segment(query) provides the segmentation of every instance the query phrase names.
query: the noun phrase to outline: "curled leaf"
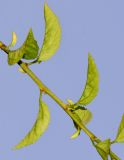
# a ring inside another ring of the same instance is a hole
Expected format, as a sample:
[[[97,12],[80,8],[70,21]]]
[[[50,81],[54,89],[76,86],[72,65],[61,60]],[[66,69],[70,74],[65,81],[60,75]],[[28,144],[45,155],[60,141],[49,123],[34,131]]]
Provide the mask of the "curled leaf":
[[[98,70],[93,58],[92,58],[91,54],[88,54],[88,68],[87,75],[87,79],[84,90],[82,94],[82,95],[79,100],[76,104],[85,105],[89,104],[97,95],[99,87],[99,77]]]
[[[43,44],[41,49],[40,54],[38,58],[38,62],[45,61],[51,58],[55,53],[59,47],[60,46],[61,34],[61,29],[60,24],[58,18],[49,7],[46,2],[44,6],[44,10],[45,26],[45,34]]]
[[[10,44],[9,43],[8,48],[13,47],[14,47],[17,41],[17,36],[15,32],[12,32],[12,40]]]
[[[120,124],[118,130],[117,136],[116,137],[115,142],[124,143],[124,114],[123,114]]]
[[[108,156],[110,152],[110,146],[111,142],[110,144],[110,139],[108,139],[106,140],[96,144],[93,143],[94,146],[99,154],[102,158],[104,160],[108,160]]]
[[[89,123],[91,121],[92,117],[92,113],[87,109],[83,107],[78,106],[74,111],[72,111],[75,116],[79,119],[80,119],[83,124],[85,125]]]
[[[87,109],[83,107],[78,106],[76,107],[78,108],[74,107],[76,109],[72,110],[72,112],[75,116],[82,124],[86,125],[91,121],[92,117],[92,113]],[[73,139],[79,136],[80,134],[81,129],[80,128],[73,120],[74,125],[77,130],[71,137],[71,139]]]
[[[39,111],[36,121],[33,126],[31,130],[29,132],[15,147],[15,149],[19,149],[29,145],[35,143],[45,131],[47,129],[50,119],[50,115],[47,105],[42,101],[41,96],[40,94],[39,105]]]
[[[27,59],[33,59],[37,57],[38,52],[39,48],[35,39],[34,38],[33,33],[31,28],[26,39],[22,46],[16,50],[10,51],[8,54],[8,64],[11,65],[16,64],[14,63],[20,62],[18,61],[22,58]]]
[[[71,137],[71,139],[73,139],[77,138],[80,134],[81,129],[78,127],[77,126],[77,130]]]

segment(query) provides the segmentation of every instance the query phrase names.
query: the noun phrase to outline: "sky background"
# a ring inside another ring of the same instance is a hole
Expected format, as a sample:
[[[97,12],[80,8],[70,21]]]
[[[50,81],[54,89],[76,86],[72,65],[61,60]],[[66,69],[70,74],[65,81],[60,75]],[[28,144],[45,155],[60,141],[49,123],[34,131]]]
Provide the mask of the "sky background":
[[[87,106],[93,113],[93,120],[88,126],[88,128],[103,140],[107,138],[111,138],[114,139],[119,123],[124,112],[124,39],[124,0],[47,0],[49,5],[59,18],[62,26],[62,39],[60,48],[55,56],[50,60],[42,64],[31,66],[31,68],[47,86],[65,102],[68,98],[76,102],[79,98],[83,90],[85,84],[87,71],[87,61],[89,50],[92,54],[98,67],[100,75],[100,87],[99,94],[93,102]],[[44,96],[44,99],[48,105],[51,113],[51,121],[48,129],[38,142],[28,147],[14,151],[10,149],[21,140],[30,129],[35,121],[39,106],[38,107],[39,90],[33,81],[27,76],[18,72],[18,65],[8,66],[6,54],[0,51],[0,159],[9,160],[33,160],[37,159],[51,160],[49,159],[58,160],[68,159],[75,160],[102,160],[95,150],[92,146],[88,137],[82,132],[80,137],[75,140],[70,140],[70,137],[75,130],[72,121],[65,113],[51,98]],[[44,0],[5,0],[0,2],[0,38],[5,44],[9,44],[11,40],[11,34],[14,30],[18,37],[18,41],[16,48],[22,45],[31,26],[40,47],[41,47],[44,35],[44,19],[43,14]],[[123,160],[124,154],[124,145],[120,144],[116,144],[111,147]]]

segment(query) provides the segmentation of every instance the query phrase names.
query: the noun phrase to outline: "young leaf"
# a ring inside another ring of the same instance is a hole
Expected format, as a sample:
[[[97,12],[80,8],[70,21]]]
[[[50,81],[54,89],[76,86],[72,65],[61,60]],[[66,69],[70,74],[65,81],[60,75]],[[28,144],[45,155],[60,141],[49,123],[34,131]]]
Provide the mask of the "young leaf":
[[[60,45],[61,33],[61,29],[60,24],[58,18],[49,7],[46,2],[44,6],[44,10],[45,26],[45,34],[43,44],[41,49],[40,54],[38,58],[38,62],[45,61],[51,58],[55,53],[59,47]]]
[[[81,129],[79,127],[75,127],[77,128],[77,130],[71,137],[71,139],[73,139],[77,138],[80,134]]]
[[[111,160],[121,160],[116,154],[112,152],[110,155]]]
[[[38,52],[39,48],[35,39],[34,38],[33,33],[31,28],[26,39],[22,46],[16,50],[10,51],[8,55],[8,64],[11,65],[12,65],[18,62],[21,58],[28,59],[33,59],[37,57]]]
[[[88,54],[88,68],[87,75],[87,79],[84,90],[81,97],[77,103],[75,104],[85,105],[89,104],[97,95],[99,87],[99,77],[98,70],[93,58],[92,58],[91,54]]]
[[[37,42],[34,37],[34,35],[32,30],[31,28],[28,34],[27,38],[23,47],[24,47],[23,52],[25,52],[23,56],[23,58],[28,60],[35,59],[37,57],[39,49]]]
[[[91,120],[92,118],[92,114],[88,109],[80,107],[79,105],[73,112],[73,114],[74,114],[79,117],[81,121],[84,125],[88,124]]]
[[[108,139],[106,140],[101,142],[97,144],[95,144],[93,143],[94,146],[102,158],[104,160],[108,160],[108,156],[110,152],[110,139]]]
[[[12,32],[12,40],[10,44],[9,43],[8,48],[13,47],[14,47],[17,41],[17,37],[15,32]]]
[[[72,110],[73,113],[80,122],[85,125],[89,123],[90,122],[92,118],[92,114],[88,109],[78,106],[77,107],[74,111]],[[80,128],[73,120],[74,125],[77,130],[71,137],[71,139],[73,139],[79,136],[80,134],[81,129]]]
[[[124,143],[124,115],[123,113],[122,119],[120,123],[120,125],[118,129],[118,132],[116,137],[115,142]]]
[[[68,104],[73,105],[74,103],[72,100],[68,99],[67,100]]]
[[[19,149],[29,145],[35,143],[45,131],[47,129],[50,119],[50,115],[47,105],[42,101],[41,96],[40,94],[39,103],[39,112],[35,123],[34,124],[32,128],[29,132],[15,147],[15,149]]]

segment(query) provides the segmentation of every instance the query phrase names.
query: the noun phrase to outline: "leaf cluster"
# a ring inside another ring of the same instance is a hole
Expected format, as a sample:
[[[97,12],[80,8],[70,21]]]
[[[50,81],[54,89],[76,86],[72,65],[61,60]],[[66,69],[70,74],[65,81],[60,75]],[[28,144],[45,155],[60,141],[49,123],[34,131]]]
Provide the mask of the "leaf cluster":
[[[35,39],[32,29],[30,29],[25,41],[21,47],[15,50],[10,50],[8,56],[8,63],[9,65],[13,65],[19,62],[22,58],[28,60],[30,60],[35,59],[35,63],[39,63],[43,61],[49,60],[56,52],[60,45],[61,35],[61,27],[58,18],[54,13],[49,7],[47,4],[48,3],[45,3],[44,8],[45,27],[45,31],[44,40],[41,49],[40,49],[36,40]],[[10,45],[8,45],[8,49],[9,48],[13,47],[16,43],[17,37],[15,33],[13,31],[12,37],[12,41]]]

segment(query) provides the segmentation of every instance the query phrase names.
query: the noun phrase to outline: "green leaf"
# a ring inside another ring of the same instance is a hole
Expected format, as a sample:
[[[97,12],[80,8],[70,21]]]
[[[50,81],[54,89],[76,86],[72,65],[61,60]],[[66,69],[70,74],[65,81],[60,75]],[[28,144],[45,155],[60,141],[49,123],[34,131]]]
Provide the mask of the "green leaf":
[[[50,115],[47,105],[42,101],[41,96],[40,94],[39,103],[39,112],[37,116],[37,118],[32,128],[29,132],[15,147],[15,149],[19,149],[29,145],[35,143],[45,131],[47,129],[50,119]]]
[[[123,113],[122,119],[119,126],[117,135],[115,141],[115,142],[124,143],[124,115]]]
[[[31,28],[29,32],[26,40],[23,47],[23,52],[25,52],[23,56],[23,58],[28,60],[35,59],[37,57],[39,49],[37,42],[34,37],[34,35],[32,30]]]
[[[31,28],[26,39],[22,46],[16,50],[10,51],[8,55],[8,64],[11,65],[12,65],[18,62],[21,58],[28,59],[33,59],[37,57],[38,52],[39,48],[35,39],[34,38],[33,33]]]
[[[99,77],[98,70],[93,58],[92,58],[91,54],[88,54],[88,68],[87,75],[87,79],[84,90],[80,99],[79,100],[76,104],[85,105],[89,104],[97,95],[99,88]]]
[[[116,154],[112,152],[110,155],[111,159],[112,160],[121,160]]]
[[[58,18],[49,7],[46,2],[44,6],[44,10],[45,26],[45,34],[43,44],[41,49],[40,54],[38,58],[38,62],[45,61],[51,58],[55,53],[58,49],[60,45],[61,35],[61,29],[60,24]]]
[[[75,116],[82,124],[86,125],[91,121],[92,117],[92,113],[87,109],[83,107],[77,106],[76,108],[74,105],[74,110],[72,110],[72,112]],[[81,129],[80,128],[73,120],[74,125],[77,130],[71,137],[71,139],[73,139],[79,136],[80,134]]]
[[[104,160],[108,160],[108,156],[110,152],[110,146],[111,142],[110,144],[110,139],[108,139],[106,140],[96,144],[93,143],[94,147],[95,147],[99,154],[102,158]]]

